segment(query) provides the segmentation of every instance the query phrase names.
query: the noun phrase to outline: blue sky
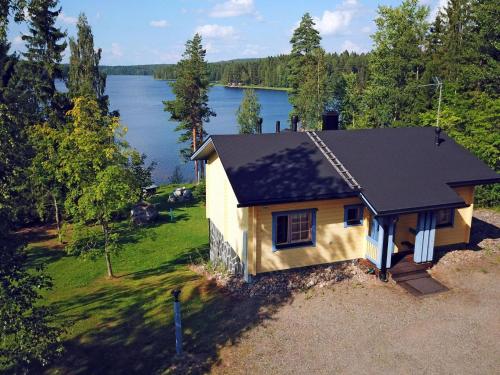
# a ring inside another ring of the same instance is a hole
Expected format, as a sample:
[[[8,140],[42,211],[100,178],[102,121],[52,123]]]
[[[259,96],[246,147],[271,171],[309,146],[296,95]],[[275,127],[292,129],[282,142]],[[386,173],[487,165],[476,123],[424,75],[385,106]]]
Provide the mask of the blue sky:
[[[84,0],[61,0],[63,11],[57,23],[71,36],[75,35],[75,24],[79,13],[85,12],[93,29],[96,46],[103,49],[102,65],[120,65],[166,63],[176,63],[184,50],[184,43],[198,31],[202,34],[208,61],[217,61],[238,58],[262,57],[290,52],[289,42],[292,32],[305,12],[309,12],[314,18],[322,37],[322,45],[329,52],[345,50],[363,52],[371,49],[370,35],[375,29],[374,21],[378,5],[398,5],[401,1],[339,0],[289,1],[273,0]],[[23,26],[12,24],[8,34],[13,48],[22,52],[20,36],[27,29]],[[429,6],[433,14],[444,0],[421,0],[422,4]]]

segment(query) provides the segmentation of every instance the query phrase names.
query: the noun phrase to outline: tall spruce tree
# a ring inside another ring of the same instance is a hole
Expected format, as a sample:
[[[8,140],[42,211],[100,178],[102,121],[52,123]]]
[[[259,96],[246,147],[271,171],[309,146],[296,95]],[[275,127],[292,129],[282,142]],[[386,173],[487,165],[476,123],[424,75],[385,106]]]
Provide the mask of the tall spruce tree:
[[[187,160],[190,154],[195,151],[202,142],[206,133],[203,127],[203,122],[209,122],[211,116],[216,116],[215,112],[208,106],[208,93],[209,83],[207,65],[205,58],[206,52],[203,48],[202,43],[202,39],[199,34],[195,34],[194,38],[186,43],[186,49],[181,60],[177,65],[177,77],[176,81],[171,83],[172,89],[175,96],[174,100],[163,102],[165,106],[164,110],[170,112],[171,119],[179,123],[175,130],[181,132],[178,142],[183,143],[187,141],[191,141],[191,147],[186,149],[181,150],[181,155]],[[200,176],[203,172],[203,168],[199,168],[199,164],[195,160],[195,180],[199,180]]]
[[[101,107],[104,111],[108,111],[108,97],[104,94],[106,82],[106,75],[99,71],[99,64],[101,57],[101,49],[95,49],[92,31],[85,14],[81,13],[79,17],[77,25],[77,39],[71,38],[69,42],[71,54],[70,59],[68,77],[68,93],[71,99],[82,96],[86,96],[97,99]]]
[[[62,54],[67,45],[64,39],[67,34],[55,26],[56,20],[61,12],[61,8],[57,8],[59,0],[32,0],[28,7],[28,34],[21,36],[26,43],[26,51],[23,55],[26,61],[23,65],[22,76],[30,93],[34,105],[35,117],[34,122],[46,121],[50,118],[52,122],[61,121],[64,115],[67,103],[63,94],[57,92],[55,85],[55,80],[64,78],[61,66]]]
[[[374,48],[370,56],[370,80],[365,93],[367,122],[369,126],[375,127],[416,125],[417,115],[425,104],[425,96],[421,88],[423,71],[424,53],[422,48],[429,26],[426,20],[429,12],[428,7],[419,5],[418,0],[405,0],[399,7],[380,6],[378,10],[378,16],[376,20],[377,30],[373,36]]]
[[[237,117],[237,121],[239,125],[239,134],[252,134],[256,133],[257,126],[258,120],[260,116],[261,106],[255,93],[254,89],[244,89],[244,96],[240,105],[236,113]]]

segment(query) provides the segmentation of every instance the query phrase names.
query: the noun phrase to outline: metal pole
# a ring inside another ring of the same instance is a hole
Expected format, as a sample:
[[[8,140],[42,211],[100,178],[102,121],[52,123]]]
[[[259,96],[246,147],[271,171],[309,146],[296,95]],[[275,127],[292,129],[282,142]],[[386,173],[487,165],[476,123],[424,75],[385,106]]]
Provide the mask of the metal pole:
[[[181,292],[178,288],[172,291],[172,295],[174,296],[174,319],[175,325],[176,347],[176,351],[177,355],[182,355],[182,337],[181,314],[181,309],[180,305],[179,296]]]
[[[439,87],[439,96],[438,105],[437,118],[436,127],[440,128],[439,127],[440,113],[441,102],[442,96],[442,82],[437,79],[437,80]]]

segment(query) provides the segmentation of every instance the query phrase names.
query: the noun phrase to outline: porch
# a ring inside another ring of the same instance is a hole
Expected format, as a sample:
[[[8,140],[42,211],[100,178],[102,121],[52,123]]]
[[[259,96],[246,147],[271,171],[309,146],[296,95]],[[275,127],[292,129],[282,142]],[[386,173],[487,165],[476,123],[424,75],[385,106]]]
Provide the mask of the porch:
[[[366,258],[376,266],[382,280],[386,280],[386,270],[392,270],[395,274],[400,267],[403,273],[424,270],[431,267],[434,257],[437,217],[441,215],[438,211],[426,211],[413,214],[392,215],[379,217],[373,216],[369,218],[368,234],[366,238]]]

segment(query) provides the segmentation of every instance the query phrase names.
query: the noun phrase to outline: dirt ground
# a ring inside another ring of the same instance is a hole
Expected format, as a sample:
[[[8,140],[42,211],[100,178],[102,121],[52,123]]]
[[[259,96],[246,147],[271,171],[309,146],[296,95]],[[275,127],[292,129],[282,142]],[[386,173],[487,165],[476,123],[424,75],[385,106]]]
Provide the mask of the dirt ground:
[[[478,211],[473,226],[472,248],[477,251],[462,250],[446,253],[432,270],[432,275],[448,287],[451,291],[421,298],[415,298],[392,282],[385,284],[372,277],[364,281],[353,279],[323,288],[317,287],[304,293],[295,293],[287,304],[280,308],[269,318],[249,330],[235,343],[221,348],[218,361],[212,368],[213,374],[371,374],[375,373],[394,374],[500,374],[500,287],[499,214],[488,211]]]

